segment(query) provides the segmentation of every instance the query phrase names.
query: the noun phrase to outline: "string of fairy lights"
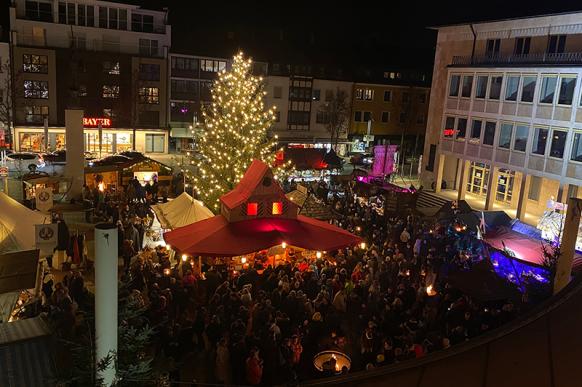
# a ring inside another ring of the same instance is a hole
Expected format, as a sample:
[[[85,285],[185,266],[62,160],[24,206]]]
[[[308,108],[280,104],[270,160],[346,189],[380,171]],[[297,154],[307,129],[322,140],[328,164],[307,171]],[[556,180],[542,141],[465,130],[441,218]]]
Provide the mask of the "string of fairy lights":
[[[234,56],[231,69],[220,71],[211,91],[212,101],[211,105],[203,109],[204,129],[197,146],[196,158],[193,154],[188,165],[194,168],[182,168],[187,180],[192,182],[193,190],[209,209],[216,211],[220,208],[219,199],[223,194],[232,190],[241,179],[253,160],[258,159],[273,167],[274,177],[279,179],[287,175],[291,169],[291,162],[287,161],[275,166],[276,154],[278,141],[277,136],[269,140],[268,131],[275,119],[276,107],[265,109],[264,100],[266,93],[263,78],[252,75],[252,59],[247,60],[242,52]]]

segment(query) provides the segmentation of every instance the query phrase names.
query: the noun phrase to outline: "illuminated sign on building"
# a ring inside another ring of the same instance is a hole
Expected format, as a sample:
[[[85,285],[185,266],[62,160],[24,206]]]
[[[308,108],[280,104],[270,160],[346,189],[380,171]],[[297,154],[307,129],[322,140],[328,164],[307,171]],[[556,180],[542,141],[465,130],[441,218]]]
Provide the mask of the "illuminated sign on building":
[[[100,123],[103,128],[107,127],[111,127],[111,119],[109,118],[99,118],[87,117],[83,117],[83,126],[85,127],[94,128],[98,127],[99,123]]]
[[[445,129],[444,132],[444,136],[447,137],[452,137],[454,135],[455,131],[454,129]]]

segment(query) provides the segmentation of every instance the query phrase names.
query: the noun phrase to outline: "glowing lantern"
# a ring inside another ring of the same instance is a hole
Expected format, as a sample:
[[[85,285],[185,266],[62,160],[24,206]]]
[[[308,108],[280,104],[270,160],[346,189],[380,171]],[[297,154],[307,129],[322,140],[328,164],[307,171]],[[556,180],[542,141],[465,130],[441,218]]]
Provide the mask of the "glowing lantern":
[[[255,203],[247,203],[247,215],[252,216],[256,216],[258,213],[258,203],[254,202]]]
[[[317,251],[316,254],[316,258],[319,259],[322,257],[322,253],[319,251]]]
[[[181,258],[183,259],[181,260],[185,262],[187,259],[187,255],[185,254],[183,254]]]

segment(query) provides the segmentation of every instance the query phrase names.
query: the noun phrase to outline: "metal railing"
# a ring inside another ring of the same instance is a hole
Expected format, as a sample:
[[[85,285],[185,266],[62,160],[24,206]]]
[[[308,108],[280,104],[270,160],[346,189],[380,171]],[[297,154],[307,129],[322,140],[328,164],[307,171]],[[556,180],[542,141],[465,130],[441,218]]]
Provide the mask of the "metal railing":
[[[566,52],[564,53],[540,53],[522,54],[500,55],[487,55],[465,56],[454,56],[452,60],[451,66],[482,66],[505,65],[515,66],[520,65],[528,65],[532,64],[539,65],[565,65],[567,64],[578,65],[582,64],[582,52]]]
[[[66,48],[75,49],[83,51],[120,53],[133,54],[148,57],[164,57],[164,47],[143,47],[138,44],[133,45],[129,44],[121,44],[117,42],[111,42],[99,39],[89,39],[87,40],[79,38],[73,39],[59,39],[49,38],[18,33],[16,41],[16,45],[21,46],[26,46],[52,48]]]

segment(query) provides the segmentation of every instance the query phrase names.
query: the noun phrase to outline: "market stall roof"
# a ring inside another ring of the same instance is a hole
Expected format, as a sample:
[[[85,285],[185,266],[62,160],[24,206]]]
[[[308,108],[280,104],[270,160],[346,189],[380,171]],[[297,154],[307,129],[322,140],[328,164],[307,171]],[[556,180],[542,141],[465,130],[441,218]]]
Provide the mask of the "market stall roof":
[[[176,198],[166,203],[159,204],[152,206],[152,209],[155,213],[163,229],[172,229],[188,225],[214,216],[211,210],[204,206],[202,202],[195,199],[187,193],[185,191]]]
[[[145,163],[148,164],[155,164],[159,166],[160,170],[164,169],[168,171],[172,171],[170,167],[160,162],[145,156],[138,157],[134,155],[129,157],[130,153],[122,153],[120,154],[111,155],[103,158],[91,161],[89,166],[85,168],[85,172],[90,173],[94,173],[112,171],[116,171],[136,165]]]
[[[38,386],[52,386],[57,375],[54,354],[54,343],[51,339],[52,333],[48,325],[39,317],[20,320],[9,323],[0,324],[0,371],[0,386],[11,387]]]
[[[463,271],[456,271],[448,274],[448,279],[453,285],[472,297],[484,302],[502,300],[506,299],[517,300],[521,300],[521,295],[518,289],[512,284],[500,277],[488,266],[488,262],[483,261],[474,265],[471,270]]]
[[[12,238],[17,244],[18,249],[35,249],[35,225],[40,224],[51,223],[51,219],[50,215],[45,215],[40,212],[31,210],[10,197],[4,193],[0,191],[0,239],[0,245],[9,238]]]
[[[298,206],[286,197],[273,177],[271,169],[264,163],[255,159],[236,188],[221,197],[221,215],[197,222],[174,230],[164,235],[165,241],[182,252],[194,255],[219,256],[237,256],[265,249],[285,242],[290,245],[315,250],[334,250],[358,243],[360,238],[333,225],[297,214]]]
[[[28,250],[26,251],[21,251],[0,255],[0,294],[8,292],[34,288],[36,284],[39,255],[39,250]]]
[[[311,250],[332,251],[348,246],[357,244],[362,239],[346,231],[328,223],[300,215],[295,219],[271,218],[259,218],[229,223],[223,215],[219,215],[169,232],[163,236],[166,242],[183,253],[208,256],[237,256],[263,250],[282,243]]]
[[[330,206],[326,204],[323,200],[321,200],[314,195],[309,195],[301,207],[299,214],[309,217],[321,220],[328,220],[332,218],[332,212]]]

